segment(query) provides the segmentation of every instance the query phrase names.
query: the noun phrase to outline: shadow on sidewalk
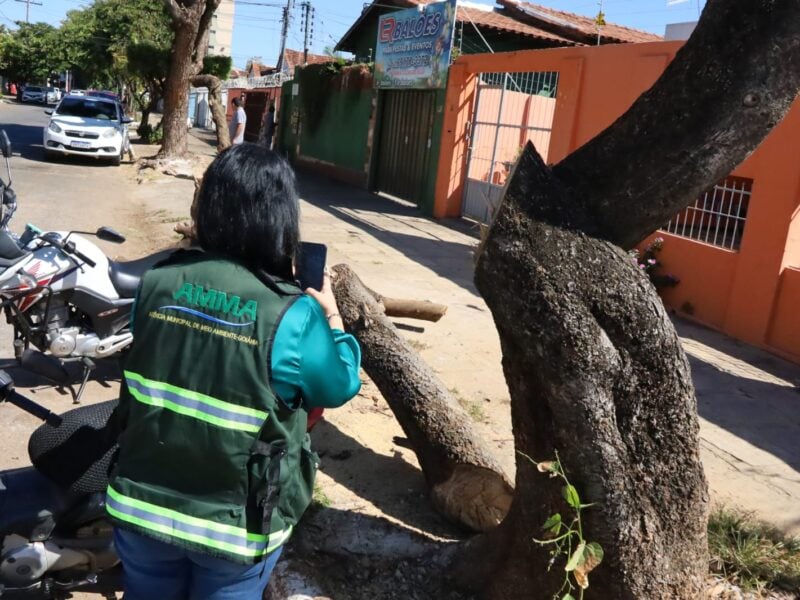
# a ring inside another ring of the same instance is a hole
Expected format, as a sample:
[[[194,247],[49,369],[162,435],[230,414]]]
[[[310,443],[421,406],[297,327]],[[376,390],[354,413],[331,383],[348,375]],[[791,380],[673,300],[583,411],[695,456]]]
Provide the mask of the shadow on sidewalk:
[[[474,253],[479,243],[479,236],[476,228],[463,219],[431,220],[422,215],[415,205],[397,201],[328,179],[304,170],[298,170],[298,182],[302,199],[347,224],[369,235],[404,255],[411,260],[430,269],[441,277],[445,278],[477,295],[473,281],[474,273]],[[455,231],[444,237],[436,234],[436,228],[442,228],[442,233]],[[453,238],[469,238],[470,242],[458,242]],[[381,222],[392,228],[382,227]]]
[[[800,368],[758,349],[743,344],[716,332],[679,320],[676,325],[688,354],[698,401],[698,410],[701,417],[781,460],[794,470],[800,473]]]
[[[456,537],[465,534],[434,511],[427,494],[424,477],[420,470],[407,462],[398,454],[392,457],[376,453],[342,431],[330,422],[323,420],[317,425],[312,435],[314,450],[322,456],[320,470],[361,498],[371,503],[384,513],[410,526],[443,537]]]

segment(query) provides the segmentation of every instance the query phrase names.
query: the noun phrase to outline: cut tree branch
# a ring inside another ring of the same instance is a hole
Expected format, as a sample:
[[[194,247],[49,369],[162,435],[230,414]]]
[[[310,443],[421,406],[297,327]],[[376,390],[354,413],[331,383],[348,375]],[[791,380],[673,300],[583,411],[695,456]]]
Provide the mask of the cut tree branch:
[[[440,512],[453,521],[475,531],[486,531],[495,527],[504,517],[511,503],[513,491],[510,481],[475,430],[468,415],[432,370],[397,332],[383,312],[383,308],[347,265],[337,265],[333,282],[339,309],[347,330],[357,338],[362,348],[362,366],[378,387],[398,420],[417,456],[430,489],[432,502]]]
[[[437,322],[447,313],[447,306],[427,301],[400,299],[382,297],[378,300],[384,306],[385,314],[390,317],[405,318]]]

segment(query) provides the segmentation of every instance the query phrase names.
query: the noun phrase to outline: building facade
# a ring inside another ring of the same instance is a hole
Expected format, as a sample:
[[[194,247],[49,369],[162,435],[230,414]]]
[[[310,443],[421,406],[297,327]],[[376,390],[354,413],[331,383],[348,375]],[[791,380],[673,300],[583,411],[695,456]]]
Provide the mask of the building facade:
[[[222,0],[217,10],[213,16],[209,32],[208,55],[227,56],[231,56],[232,50],[233,33],[235,18],[235,7],[234,0]]]

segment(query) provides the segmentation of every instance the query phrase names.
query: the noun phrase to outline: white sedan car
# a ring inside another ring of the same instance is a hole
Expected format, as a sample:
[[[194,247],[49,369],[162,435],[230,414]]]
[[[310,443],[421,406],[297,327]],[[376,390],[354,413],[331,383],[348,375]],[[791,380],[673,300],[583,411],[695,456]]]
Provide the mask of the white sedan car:
[[[128,125],[132,120],[124,115],[121,105],[115,101],[97,97],[65,96],[53,111],[46,111],[51,116],[48,126],[44,128],[43,145],[46,158],[62,155],[90,156],[100,159],[108,159],[115,165],[120,165],[128,140]]]

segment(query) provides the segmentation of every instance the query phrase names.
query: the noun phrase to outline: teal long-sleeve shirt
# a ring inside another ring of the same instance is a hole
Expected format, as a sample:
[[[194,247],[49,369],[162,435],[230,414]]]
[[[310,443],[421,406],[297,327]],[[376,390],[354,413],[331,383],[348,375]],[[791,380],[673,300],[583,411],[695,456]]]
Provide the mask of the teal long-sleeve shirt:
[[[334,408],[342,405],[358,393],[361,385],[359,374],[361,356],[360,347],[354,337],[339,330],[332,330],[319,303],[311,297],[304,295],[294,302],[286,312],[276,330],[271,353],[270,378],[273,390],[284,403],[293,408],[301,405],[306,408]]]
[[[276,331],[271,352],[270,380],[273,390],[281,401],[292,409],[302,406],[306,408],[333,408],[341,406],[357,394],[361,386],[359,374],[361,355],[359,344],[354,337],[339,330],[332,330],[318,302],[309,296],[303,295],[295,301],[285,313]],[[131,328],[133,329],[133,313],[131,315]]]

